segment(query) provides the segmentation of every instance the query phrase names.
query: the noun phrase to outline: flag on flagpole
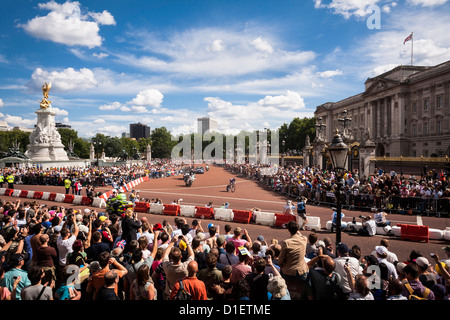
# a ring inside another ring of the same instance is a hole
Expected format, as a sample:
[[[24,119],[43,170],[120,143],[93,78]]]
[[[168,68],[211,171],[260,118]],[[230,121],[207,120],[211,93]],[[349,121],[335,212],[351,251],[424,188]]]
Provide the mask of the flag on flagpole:
[[[405,39],[403,44],[405,44],[407,41],[412,40],[413,36],[413,33],[412,33]]]

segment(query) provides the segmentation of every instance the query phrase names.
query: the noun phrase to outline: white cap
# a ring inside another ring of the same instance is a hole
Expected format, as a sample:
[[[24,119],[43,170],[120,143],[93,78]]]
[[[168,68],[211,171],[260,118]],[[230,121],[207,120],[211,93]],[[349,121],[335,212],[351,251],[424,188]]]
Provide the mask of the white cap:
[[[386,247],[382,246],[376,246],[375,249],[377,253],[381,255],[388,254],[388,251]]]

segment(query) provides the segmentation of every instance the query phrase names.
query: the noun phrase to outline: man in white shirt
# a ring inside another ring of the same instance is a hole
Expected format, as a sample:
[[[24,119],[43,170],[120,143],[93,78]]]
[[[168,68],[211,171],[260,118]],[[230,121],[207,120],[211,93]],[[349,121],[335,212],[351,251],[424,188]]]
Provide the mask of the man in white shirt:
[[[348,296],[352,291],[348,279],[348,275],[345,269],[345,265],[349,266],[352,276],[354,277],[359,274],[362,274],[363,270],[359,263],[358,259],[349,256],[349,250],[347,244],[342,243],[337,246],[337,253],[338,257],[334,259],[335,267],[334,271],[341,276],[341,280],[340,285],[344,294]]]
[[[57,239],[57,246],[59,254],[59,265],[63,267],[66,266],[66,255],[74,251],[72,248],[73,244],[77,238],[79,231],[78,226],[76,222],[76,218],[74,214],[72,214],[67,216],[65,221],[62,227],[61,232]],[[73,226],[73,233],[70,233],[68,226],[69,222],[71,222],[71,226]]]
[[[397,255],[393,252],[389,251],[389,243],[388,239],[382,239],[380,242],[380,246],[384,246],[385,247],[387,251],[387,255],[386,260],[389,262],[394,264],[398,259]],[[376,256],[376,250],[374,250],[371,254],[375,256]]]
[[[362,223],[363,227],[360,229],[359,229],[358,233],[363,236],[374,236],[376,233],[376,224],[374,219],[369,215],[369,216],[363,218],[363,222]]]
[[[398,277],[397,271],[396,268],[393,263],[389,262],[386,258],[387,258],[388,252],[387,248],[383,246],[376,246],[375,249],[379,263],[379,264],[383,263],[387,266],[388,272],[388,276],[387,274],[388,280],[391,275],[393,279],[397,279]]]

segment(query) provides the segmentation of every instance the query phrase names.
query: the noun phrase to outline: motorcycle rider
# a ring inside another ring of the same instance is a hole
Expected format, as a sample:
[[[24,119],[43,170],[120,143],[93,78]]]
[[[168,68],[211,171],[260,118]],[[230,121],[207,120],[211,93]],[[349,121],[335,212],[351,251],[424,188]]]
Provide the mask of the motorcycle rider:
[[[107,201],[107,209],[112,211],[112,212],[117,214],[122,215],[126,209],[130,206],[131,202],[127,201],[127,197],[125,193],[122,192],[118,193],[117,189],[114,189],[112,194],[110,198]]]

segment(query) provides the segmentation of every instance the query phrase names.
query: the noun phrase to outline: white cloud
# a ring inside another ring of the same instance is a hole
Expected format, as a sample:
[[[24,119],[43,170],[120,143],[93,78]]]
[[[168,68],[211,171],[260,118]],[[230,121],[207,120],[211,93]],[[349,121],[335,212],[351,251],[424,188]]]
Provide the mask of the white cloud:
[[[31,127],[35,125],[36,123],[36,119],[25,119],[21,117],[17,116],[13,116],[8,114],[5,116],[4,116],[3,120],[7,122],[9,126],[14,127],[14,126],[25,127]]]
[[[125,126],[112,125],[108,125],[106,126],[95,128],[95,132],[101,133],[110,136],[121,136],[122,131],[123,132],[127,132],[129,128],[128,128]],[[95,135],[94,133],[92,136]]]
[[[95,124],[102,124],[106,122],[104,119],[97,119],[93,121]]]
[[[65,116],[69,115],[68,111],[63,109],[60,109],[56,107],[51,106],[53,107],[51,108],[53,112],[55,112],[57,116]]]
[[[277,128],[283,122],[290,122],[294,117],[303,116],[312,116],[312,112],[306,110],[304,100],[297,92],[287,91],[284,95],[272,96],[267,96],[255,102],[250,102],[243,104],[233,104],[232,102],[226,101],[218,97],[205,97],[204,100],[208,103],[207,108],[207,114],[218,122],[218,130],[224,133],[235,133],[241,130],[253,130],[262,129],[261,124],[265,127]]]
[[[407,0],[407,2],[413,5],[427,7],[432,7],[444,4],[449,0]]]
[[[99,53],[93,53],[92,55],[97,58],[102,59],[109,56],[109,54],[101,52]]]
[[[346,20],[353,16],[357,18],[363,18],[372,13],[372,6],[376,5],[380,5],[380,7],[383,3],[387,3],[382,7],[385,12],[390,12],[390,6],[396,6],[396,3],[391,0],[333,0],[328,3],[324,3],[320,0],[315,0],[315,9],[329,9],[335,14],[342,15]]]
[[[121,108],[123,106],[122,103],[118,102],[114,102],[111,104],[101,105],[99,108],[99,109],[104,111],[111,110],[115,110]]]
[[[80,3],[76,1],[74,2],[67,1],[62,4],[57,3],[53,0],[49,2],[37,4],[41,10],[46,10],[51,11],[45,16],[38,16],[28,21],[24,24],[18,24],[28,33],[37,38],[63,44],[70,46],[84,46],[91,48],[101,46],[103,40],[99,34],[100,29],[98,25],[111,25],[115,24],[114,17],[106,10],[101,13],[92,12],[82,15],[81,12]]]
[[[318,76],[324,78],[330,78],[335,76],[342,75],[342,71],[338,69],[336,70],[329,70],[317,73]]]
[[[257,38],[250,42],[256,49],[264,53],[272,54],[274,50],[273,49],[269,42],[265,40],[260,37]]]
[[[175,127],[170,130],[171,134],[176,137],[182,135],[191,134],[189,133],[197,132],[197,127],[196,123],[194,123],[190,125],[185,124]]]
[[[0,97],[0,108],[4,106],[4,103],[2,99]]]
[[[186,79],[201,77],[216,78],[226,76],[240,76],[253,75],[258,72],[273,71],[280,72],[293,69],[310,62],[316,57],[315,51],[285,50],[282,43],[270,32],[260,28],[240,30],[212,28],[203,28],[186,30],[181,32],[176,32],[165,37],[159,34],[153,34],[146,32],[135,32],[129,34],[129,38],[134,40],[137,46],[142,46],[143,55],[124,53],[110,53],[116,57],[117,62],[152,71],[178,75]]]
[[[263,107],[268,107],[266,106],[281,108],[285,109],[287,108],[296,109],[300,109],[305,108],[305,104],[303,98],[296,92],[291,91],[287,91],[286,95],[271,96],[267,96],[259,100],[258,104]]]
[[[136,97],[129,102],[131,104],[138,106],[142,106],[159,107],[161,104],[163,100],[163,95],[159,90],[153,89],[148,89],[138,93]]]
[[[136,113],[145,113],[149,112],[145,106],[131,106],[129,111]]]
[[[77,90],[84,90],[94,88],[98,83],[92,70],[87,68],[83,68],[78,71],[72,68],[68,68],[61,71],[53,71],[49,72],[44,70],[40,68],[36,68],[32,74],[30,84],[29,82],[29,87],[40,88],[44,82],[52,82],[52,87],[56,90],[66,91]]]
[[[116,25],[116,23],[114,17],[106,10],[102,11],[104,12],[99,13],[93,12],[89,12],[88,15],[92,17],[98,24],[103,25]]]
[[[213,41],[209,48],[212,52],[220,52],[224,50],[225,48],[225,46],[222,40],[218,39],[217,39]]]

